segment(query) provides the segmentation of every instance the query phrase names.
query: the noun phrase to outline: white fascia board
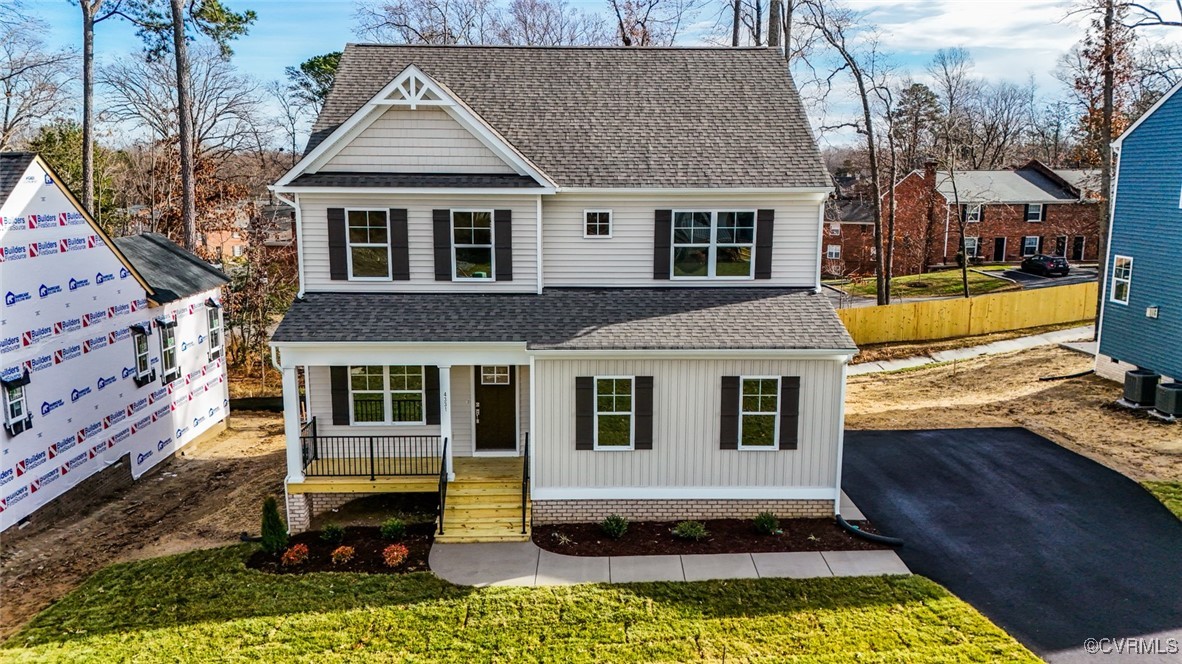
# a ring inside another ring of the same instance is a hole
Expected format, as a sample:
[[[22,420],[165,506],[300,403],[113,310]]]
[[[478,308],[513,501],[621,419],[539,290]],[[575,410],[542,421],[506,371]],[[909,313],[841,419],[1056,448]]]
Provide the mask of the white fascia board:
[[[356,342],[272,342],[271,346],[279,351],[280,363],[284,366],[339,366],[371,364],[380,359],[383,364],[417,363],[438,366],[495,364],[525,365],[530,361],[524,343],[476,343],[426,342],[404,343]]]
[[[1176,85],[1167,92],[1144,113],[1112,143],[1119,150],[1125,138],[1133,133],[1147,118],[1151,116],[1175,94],[1182,90],[1182,81],[1179,81]]]
[[[408,188],[378,187],[320,187],[282,186],[277,184],[267,188],[278,194],[291,194],[362,195],[366,194],[381,195],[453,195],[476,196],[501,195],[518,195],[529,196],[555,194],[555,189],[548,187],[514,188]]]
[[[666,359],[705,360],[712,359],[755,359],[804,360],[848,362],[856,355],[858,349],[658,349],[636,350],[612,350],[530,350],[529,354],[539,359],[550,360],[575,359],[623,359],[627,360]]]
[[[533,501],[561,500],[692,500],[708,499],[723,500],[833,500],[835,487],[734,486],[627,487],[531,487],[531,497]]]

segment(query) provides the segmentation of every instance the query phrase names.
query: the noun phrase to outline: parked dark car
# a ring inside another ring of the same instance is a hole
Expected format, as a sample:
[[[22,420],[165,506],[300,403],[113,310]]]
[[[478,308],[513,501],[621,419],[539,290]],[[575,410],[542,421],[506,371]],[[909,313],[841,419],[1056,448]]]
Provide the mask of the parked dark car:
[[[1065,258],[1039,254],[1027,258],[1023,260],[1020,267],[1021,271],[1046,276],[1053,276],[1057,275],[1066,276],[1070,273],[1070,266]]]

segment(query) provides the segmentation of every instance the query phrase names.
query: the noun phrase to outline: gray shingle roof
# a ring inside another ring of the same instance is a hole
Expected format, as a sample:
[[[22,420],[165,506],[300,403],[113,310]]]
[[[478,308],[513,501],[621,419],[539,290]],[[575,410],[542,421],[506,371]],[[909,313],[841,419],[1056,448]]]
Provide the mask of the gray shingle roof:
[[[294,179],[289,186],[298,187],[370,187],[425,188],[534,188],[542,186],[531,177],[513,174],[450,174],[404,173],[342,172],[305,173]]]
[[[807,290],[756,288],[706,288],[698,289],[547,289],[543,294],[377,293],[310,293],[293,304],[271,339],[275,342],[523,342],[531,349],[579,350],[850,349],[856,348],[826,296]]]
[[[2,152],[0,156],[0,204],[4,203],[20,180],[21,176],[25,173],[29,165],[37,155],[30,152]]]
[[[802,105],[782,57],[777,50],[762,48],[575,48],[390,46],[349,44],[344,51],[333,88],[316,123],[307,150],[311,149],[412,63],[451,90],[525,156],[563,187],[831,187],[831,181],[823,166]]]
[[[229,282],[229,277],[161,235],[150,233],[144,233],[139,235],[115,238],[114,242],[116,246],[154,291],[153,300],[160,303],[169,302],[216,288]]]

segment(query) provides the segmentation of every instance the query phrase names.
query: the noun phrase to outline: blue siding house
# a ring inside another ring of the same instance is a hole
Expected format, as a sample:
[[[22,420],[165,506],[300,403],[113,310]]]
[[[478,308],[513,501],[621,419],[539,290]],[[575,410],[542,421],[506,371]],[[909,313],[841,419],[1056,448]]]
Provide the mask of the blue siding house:
[[[1182,381],[1182,83],[1171,90],[1115,142],[1118,153],[1115,199],[1107,262],[1106,296],[1102,309],[1097,374],[1123,381],[1124,371],[1134,367],[1150,370]]]

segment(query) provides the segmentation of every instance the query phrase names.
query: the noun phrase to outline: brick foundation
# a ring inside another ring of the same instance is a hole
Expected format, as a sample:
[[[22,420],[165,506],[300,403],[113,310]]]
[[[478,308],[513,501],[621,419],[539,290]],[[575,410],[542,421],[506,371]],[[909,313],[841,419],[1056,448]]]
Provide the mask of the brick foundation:
[[[532,501],[532,522],[538,524],[598,522],[610,514],[619,514],[631,520],[660,521],[691,519],[752,518],[760,512],[771,511],[781,518],[825,518],[833,515],[834,503],[830,500],[746,500],[705,499],[687,500],[558,500]]]
[[[376,493],[309,493],[305,494],[286,494],[288,532],[292,534],[304,531],[310,527],[312,519],[316,516],[337,509],[351,501],[370,496],[380,495]]]

